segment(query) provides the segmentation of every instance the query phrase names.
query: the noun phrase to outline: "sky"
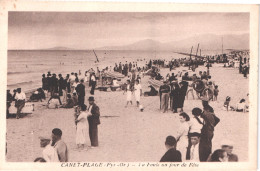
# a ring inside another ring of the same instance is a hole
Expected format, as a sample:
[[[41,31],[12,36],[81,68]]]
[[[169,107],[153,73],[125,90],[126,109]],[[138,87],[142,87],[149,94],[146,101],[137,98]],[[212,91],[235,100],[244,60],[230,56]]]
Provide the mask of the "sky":
[[[57,47],[66,47],[76,49],[93,49],[105,46],[120,46],[129,44],[146,39],[152,39],[163,43],[172,41],[176,41],[203,34],[214,34],[218,35],[233,34],[242,34],[249,33],[249,13],[158,13],[135,13],[127,12],[123,13],[115,12],[113,13],[109,12],[8,12],[8,49],[43,49]]]

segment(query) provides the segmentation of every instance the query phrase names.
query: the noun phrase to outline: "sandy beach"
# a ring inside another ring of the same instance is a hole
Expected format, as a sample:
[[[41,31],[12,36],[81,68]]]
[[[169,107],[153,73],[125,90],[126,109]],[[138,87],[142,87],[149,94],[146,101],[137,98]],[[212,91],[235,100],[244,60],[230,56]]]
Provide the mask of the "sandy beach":
[[[35,110],[33,114],[30,114],[18,120],[14,118],[7,119],[7,149],[6,162],[31,162],[37,157],[42,157],[42,151],[40,144],[39,136],[51,136],[51,130],[54,128],[60,128],[63,132],[62,138],[66,143],[69,149],[69,161],[74,162],[83,162],[87,161],[94,162],[158,162],[166,150],[164,143],[166,136],[175,134],[180,123],[178,114],[175,114],[170,111],[167,113],[162,113],[159,109],[159,96],[153,97],[141,97],[141,103],[144,107],[144,112],[140,112],[135,103],[125,108],[126,98],[126,94],[123,95],[123,91],[110,92],[106,92],[95,90],[95,102],[100,107],[101,117],[101,123],[99,126],[99,147],[81,152],[74,150],[76,146],[75,141],[76,130],[74,122],[74,109],[46,109],[46,101],[35,103]],[[221,143],[224,138],[231,140],[234,144],[234,148],[233,152],[238,155],[239,161],[248,161],[248,151],[249,113],[236,112],[223,110],[223,104],[226,96],[231,96],[231,105],[235,105],[242,97],[248,100],[247,95],[249,87],[249,80],[244,78],[243,75],[238,73],[238,69],[230,68],[224,68],[222,64],[214,64],[210,69],[210,73],[215,84],[219,86],[219,91],[218,101],[209,102],[214,109],[216,115],[220,118],[220,122],[215,128],[213,143],[213,150],[220,148]],[[191,111],[194,107],[198,107],[202,108],[201,100],[195,99],[193,101],[190,95],[188,100],[186,99],[184,105],[184,111],[191,116]],[[143,92],[149,90],[148,85],[149,76],[145,76],[141,81]],[[88,86],[87,86],[85,101],[88,105],[87,100],[90,95]],[[206,70],[206,67],[201,66],[195,70],[197,72]],[[170,69],[161,69],[161,73],[168,73]],[[177,74],[178,69],[172,71]],[[90,145],[89,138],[87,144]],[[135,101],[133,96],[133,103]]]

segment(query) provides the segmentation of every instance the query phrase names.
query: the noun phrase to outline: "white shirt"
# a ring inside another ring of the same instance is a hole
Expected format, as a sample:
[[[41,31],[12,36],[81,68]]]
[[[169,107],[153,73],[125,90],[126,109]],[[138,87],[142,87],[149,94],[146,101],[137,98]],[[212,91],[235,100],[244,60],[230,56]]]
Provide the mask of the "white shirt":
[[[134,85],[135,91],[140,91],[142,89],[141,84],[139,84],[135,85],[137,84]]]
[[[196,118],[192,117],[190,121],[190,128],[189,132],[191,133],[198,132],[196,133],[201,133],[201,130],[203,126],[204,125],[199,123]],[[204,119],[200,117],[198,117],[202,123],[204,122]]]
[[[199,150],[198,146],[199,148],[199,143],[194,146],[194,145],[191,146],[190,153],[190,161],[199,162],[200,162],[199,155]]]
[[[69,81],[75,81],[76,78],[75,75],[70,75],[69,79],[71,80]]]
[[[25,100],[26,98],[26,96],[24,92],[19,93],[17,92],[15,96],[15,99],[18,100]]]
[[[96,79],[94,75],[91,76],[91,81],[96,81]]]

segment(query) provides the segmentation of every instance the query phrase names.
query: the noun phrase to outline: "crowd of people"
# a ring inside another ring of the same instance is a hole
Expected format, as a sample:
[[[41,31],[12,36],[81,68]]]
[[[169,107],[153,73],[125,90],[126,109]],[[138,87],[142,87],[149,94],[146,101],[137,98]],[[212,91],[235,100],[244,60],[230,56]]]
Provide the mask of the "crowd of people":
[[[159,59],[147,61],[145,66],[141,67],[135,62],[115,63],[113,71],[123,74],[127,79],[124,94],[126,93],[126,107],[133,104],[132,97],[134,95],[136,101],[136,105],[143,111],[143,107],[140,100],[143,94],[141,83],[141,73],[149,72],[152,79],[159,80],[164,80],[158,91],[150,84],[151,91],[146,93],[147,96],[160,96],[160,108],[163,113],[167,113],[169,110],[176,114],[180,108],[179,115],[180,125],[175,135],[166,137],[165,146],[167,151],[160,160],[162,162],[179,162],[183,161],[204,162],[209,162],[238,161],[238,157],[232,153],[233,146],[232,143],[223,143],[221,147],[213,152],[212,149],[212,141],[214,134],[214,130],[220,119],[215,115],[214,110],[209,104],[210,101],[217,101],[219,91],[218,86],[211,79],[210,73],[200,71],[198,76],[194,73],[190,76],[188,72],[182,73],[182,72],[167,74],[165,78],[161,76],[159,68],[166,67],[171,71],[175,68],[181,66],[192,66],[193,72],[196,68],[198,63],[185,63],[186,58],[181,58],[168,61]],[[60,73],[57,78],[55,73],[48,72],[47,75],[42,74],[42,87],[33,92],[30,98],[31,101],[47,100],[47,105],[49,109],[66,108],[74,108],[74,116],[76,128],[76,140],[77,150],[87,150],[86,143],[88,133],[91,143],[90,148],[98,147],[98,126],[100,123],[100,113],[99,108],[95,103],[94,95],[97,82],[102,80],[103,73],[113,69],[107,67],[101,71],[98,67],[96,72],[92,68],[84,74],[73,72],[65,77]],[[35,162],[69,162],[68,148],[65,142],[61,139],[62,135],[62,129],[56,128],[52,130],[52,137],[40,137],[41,147],[43,148],[42,157],[36,158]],[[10,115],[8,110],[11,104],[13,100],[17,109],[17,114],[16,118],[19,119],[21,111],[25,104],[26,100],[26,96],[19,87],[12,95],[8,89],[7,94],[7,117]],[[203,109],[197,108],[193,108],[191,117],[183,111],[184,103],[190,93],[194,100],[194,90],[199,100],[203,101],[202,102]],[[245,111],[244,102],[246,100],[242,99],[234,110]],[[86,85],[91,87],[88,100],[88,107],[85,103],[86,91]],[[116,81],[112,84],[119,86]]]

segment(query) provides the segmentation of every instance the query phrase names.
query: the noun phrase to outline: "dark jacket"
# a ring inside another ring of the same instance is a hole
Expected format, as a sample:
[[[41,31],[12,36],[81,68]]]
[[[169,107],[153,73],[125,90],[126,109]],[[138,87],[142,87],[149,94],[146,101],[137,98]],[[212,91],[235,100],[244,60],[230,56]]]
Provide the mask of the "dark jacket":
[[[181,155],[181,153],[177,150],[174,148],[172,148],[168,150],[161,159],[160,162],[182,162]]]
[[[85,96],[85,86],[82,84],[78,84],[76,88],[75,88],[78,95],[81,96]]]
[[[99,120],[100,114],[99,107],[94,103],[90,112],[91,114],[91,116],[88,116],[89,123],[90,122],[94,123],[92,124],[98,124],[96,125],[100,124],[100,118]]]

